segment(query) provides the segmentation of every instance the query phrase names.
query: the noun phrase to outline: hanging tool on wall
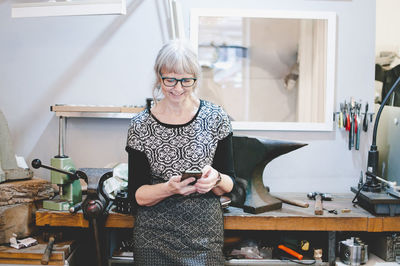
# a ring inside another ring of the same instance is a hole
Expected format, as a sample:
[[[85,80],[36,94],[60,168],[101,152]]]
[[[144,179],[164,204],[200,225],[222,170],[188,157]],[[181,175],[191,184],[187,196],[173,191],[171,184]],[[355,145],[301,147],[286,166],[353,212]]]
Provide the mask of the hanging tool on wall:
[[[359,150],[360,142],[361,122],[361,103],[357,104],[356,105],[356,114],[355,131],[355,149],[358,150]]]
[[[342,103],[340,103],[340,108],[338,120],[338,126],[339,128],[343,128],[344,126],[343,116],[344,110],[344,104]]]
[[[367,115],[366,115],[368,112],[368,103],[366,103],[365,108],[365,113],[363,121],[363,129],[366,133],[368,129],[368,122]]]
[[[354,140],[355,122],[355,111],[354,113],[355,107],[355,103],[353,98],[352,98],[350,103],[349,110],[349,123],[348,127],[349,131],[349,140],[348,145],[350,151],[354,145]]]
[[[334,121],[338,114],[338,129],[344,130],[348,132],[348,149],[351,150],[354,148],[355,150],[359,150],[360,146],[361,130],[367,133],[368,127],[368,115],[370,115],[370,122],[372,120],[374,113],[368,113],[368,103],[366,103],[365,108],[365,112],[361,113],[362,106],[361,99],[359,102],[355,101],[352,96],[349,102],[340,103],[339,106],[340,110],[334,113]]]

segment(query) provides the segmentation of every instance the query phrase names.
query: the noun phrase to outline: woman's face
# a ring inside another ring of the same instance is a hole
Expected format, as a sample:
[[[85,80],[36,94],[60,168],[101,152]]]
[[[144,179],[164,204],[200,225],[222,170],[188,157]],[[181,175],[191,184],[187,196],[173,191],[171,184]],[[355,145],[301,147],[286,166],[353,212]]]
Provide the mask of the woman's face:
[[[192,93],[194,89],[196,80],[193,74],[189,74],[165,73],[161,72],[161,86],[162,92],[166,100],[176,103],[184,102],[184,100],[190,98]]]

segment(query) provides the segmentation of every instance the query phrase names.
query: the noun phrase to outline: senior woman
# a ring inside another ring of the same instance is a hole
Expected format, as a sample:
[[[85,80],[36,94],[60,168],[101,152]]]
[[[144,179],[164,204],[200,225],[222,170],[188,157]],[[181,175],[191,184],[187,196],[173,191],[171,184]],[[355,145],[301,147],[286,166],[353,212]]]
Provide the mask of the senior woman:
[[[233,189],[234,177],[232,146],[232,127],[228,117],[221,107],[196,97],[195,90],[200,83],[201,70],[196,55],[186,42],[180,41],[172,41],[162,47],[157,56],[154,68],[156,79],[153,94],[162,93],[162,98],[154,106],[141,112],[132,119],[128,133],[126,150],[129,156],[129,193],[136,210],[136,215],[133,235],[134,239],[134,265],[224,265],[224,259],[222,251],[223,243],[223,214],[219,198]],[[198,179],[191,177],[181,180],[184,171],[200,171],[202,176]]]

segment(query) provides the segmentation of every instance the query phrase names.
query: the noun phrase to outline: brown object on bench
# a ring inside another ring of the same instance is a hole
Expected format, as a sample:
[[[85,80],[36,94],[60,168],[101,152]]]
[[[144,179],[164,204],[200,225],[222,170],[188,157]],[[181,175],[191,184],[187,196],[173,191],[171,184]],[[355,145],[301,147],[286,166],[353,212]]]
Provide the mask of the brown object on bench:
[[[41,260],[47,246],[48,245],[44,243],[42,243],[37,245],[26,248],[20,249],[15,249],[11,247],[5,246],[0,246],[0,264],[22,264],[41,265]],[[48,265],[65,265],[65,261],[74,250],[75,249],[75,245],[73,241],[64,241],[66,242],[55,243],[49,260]]]

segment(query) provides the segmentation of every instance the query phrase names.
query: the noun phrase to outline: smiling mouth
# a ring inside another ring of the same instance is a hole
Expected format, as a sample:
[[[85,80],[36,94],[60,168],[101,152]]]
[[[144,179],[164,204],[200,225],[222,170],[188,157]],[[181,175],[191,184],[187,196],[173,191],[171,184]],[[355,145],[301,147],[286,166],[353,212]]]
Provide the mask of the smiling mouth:
[[[184,92],[178,93],[170,92],[170,94],[172,94],[174,96],[180,96],[184,94]]]

